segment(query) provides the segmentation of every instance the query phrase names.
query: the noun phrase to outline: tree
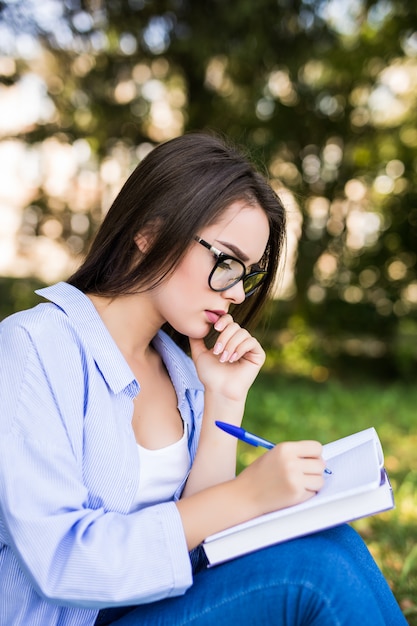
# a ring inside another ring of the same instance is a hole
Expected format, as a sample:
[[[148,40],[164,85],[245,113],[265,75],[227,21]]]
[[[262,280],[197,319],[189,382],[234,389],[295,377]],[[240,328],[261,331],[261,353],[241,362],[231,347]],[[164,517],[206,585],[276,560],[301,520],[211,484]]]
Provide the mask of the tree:
[[[0,3],[3,32],[29,33],[40,45],[39,55],[25,60],[19,52],[19,36],[4,50],[16,59],[15,70],[2,78],[9,89],[30,69],[42,77],[53,112],[44,123],[36,123],[19,135],[24,141],[40,147],[53,139],[61,146],[75,146],[78,156],[69,191],[54,196],[42,181],[30,210],[25,213],[35,235],[50,231],[76,255],[83,251],[121,179],[154,144],[191,129],[216,129],[244,144],[288,204],[291,218],[298,216],[295,281],[274,312],[276,326],[291,325],[291,319],[299,317],[314,331],[321,359],[351,356],[378,357],[384,368],[412,375],[417,367],[417,280],[416,271],[417,225],[415,150],[417,145],[416,97],[417,50],[416,11],[414,0],[345,2],[336,0],[258,0],[256,7],[248,0],[229,3],[218,0],[93,0],[39,3],[17,0]],[[281,342],[275,327],[273,341]],[[10,39],[2,37],[5,49]]]

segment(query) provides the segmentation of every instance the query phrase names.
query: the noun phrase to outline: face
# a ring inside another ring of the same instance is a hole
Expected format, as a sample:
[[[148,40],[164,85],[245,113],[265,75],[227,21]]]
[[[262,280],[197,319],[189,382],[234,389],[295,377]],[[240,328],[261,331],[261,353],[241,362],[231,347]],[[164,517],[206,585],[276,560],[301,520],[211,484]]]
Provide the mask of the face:
[[[230,305],[242,303],[245,298],[242,281],[224,291],[216,292],[209,287],[208,278],[216,259],[208,249],[196,242],[191,245],[189,250],[170,278],[152,292],[153,303],[163,320],[168,322],[175,330],[189,337],[201,338],[207,335],[210,329],[220,316],[228,312]],[[219,221],[203,229],[197,235],[221,251],[240,259],[248,270],[259,262],[263,256],[269,237],[269,227],[268,220],[263,210],[257,205],[251,205],[244,201],[236,201],[226,210]]]

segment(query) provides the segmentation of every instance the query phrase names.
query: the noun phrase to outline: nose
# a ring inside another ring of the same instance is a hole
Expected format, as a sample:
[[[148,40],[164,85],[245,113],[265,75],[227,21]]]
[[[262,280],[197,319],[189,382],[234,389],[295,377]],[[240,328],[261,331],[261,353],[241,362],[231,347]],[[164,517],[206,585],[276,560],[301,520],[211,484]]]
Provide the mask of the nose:
[[[226,290],[222,292],[225,297],[230,300],[235,304],[241,304],[245,299],[245,294],[243,286],[243,280],[240,281]]]

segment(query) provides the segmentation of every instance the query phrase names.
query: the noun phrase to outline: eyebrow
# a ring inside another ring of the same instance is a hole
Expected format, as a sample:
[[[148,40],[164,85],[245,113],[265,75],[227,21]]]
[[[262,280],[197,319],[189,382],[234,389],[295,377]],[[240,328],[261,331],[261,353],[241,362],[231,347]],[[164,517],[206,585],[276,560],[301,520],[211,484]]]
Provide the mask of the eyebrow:
[[[233,252],[233,254],[243,261],[245,263],[249,261],[249,257],[245,254],[236,246],[234,244],[219,240],[217,241],[227,248]]]

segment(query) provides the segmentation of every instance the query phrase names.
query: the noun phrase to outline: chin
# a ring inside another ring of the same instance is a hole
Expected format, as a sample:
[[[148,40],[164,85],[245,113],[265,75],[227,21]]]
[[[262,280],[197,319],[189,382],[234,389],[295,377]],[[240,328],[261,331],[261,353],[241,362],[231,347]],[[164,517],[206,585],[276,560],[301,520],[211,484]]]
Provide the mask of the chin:
[[[173,326],[176,331],[192,339],[204,339],[209,333],[211,329],[211,325],[207,324],[204,324],[204,327],[201,326],[197,328],[185,327],[185,328],[179,325]]]
[[[192,339],[203,339],[208,336],[210,329],[209,329],[204,332],[195,332],[187,333],[187,336]]]

